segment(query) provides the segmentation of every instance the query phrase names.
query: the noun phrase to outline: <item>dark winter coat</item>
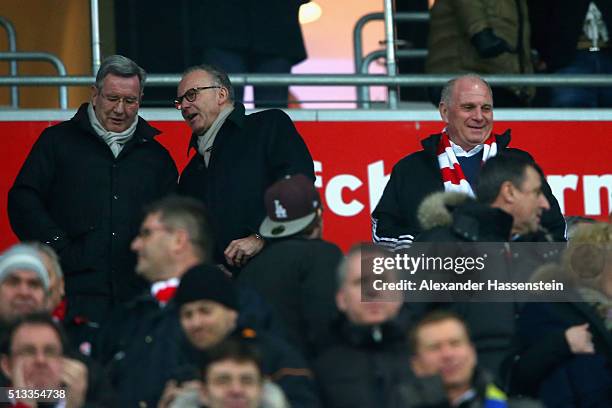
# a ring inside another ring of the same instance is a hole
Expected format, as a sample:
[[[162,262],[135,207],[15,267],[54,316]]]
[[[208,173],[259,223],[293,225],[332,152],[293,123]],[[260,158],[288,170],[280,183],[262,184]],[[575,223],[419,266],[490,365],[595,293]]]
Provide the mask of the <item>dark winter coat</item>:
[[[313,161],[308,149],[291,120],[283,111],[274,109],[245,115],[244,105],[235,101],[235,109],[228,117],[215,138],[208,167],[206,167],[203,156],[197,152],[182,173],[179,182],[179,193],[200,199],[207,207],[215,236],[216,245],[215,254],[215,262],[225,263],[223,252],[232,240],[243,238],[257,232],[265,216],[264,193],[269,186],[286,175],[301,173],[309,177],[314,181]],[[197,137],[193,135],[189,148],[197,149]]]
[[[373,241],[393,248],[397,248],[410,243],[422,230],[417,218],[417,210],[424,198],[435,192],[445,191],[437,159],[436,150],[442,135],[438,134],[430,136],[422,141],[423,150],[411,154],[400,160],[394,167],[388,183],[379,202],[372,215]],[[542,218],[542,224],[552,235],[555,241],[565,241],[565,222],[557,201],[553,195],[548,183],[544,182],[543,191],[550,205],[550,209],[544,212]],[[508,147],[510,140],[510,130],[496,137],[496,141],[500,154],[509,151],[526,155],[532,160],[528,153],[520,150]]]
[[[532,303],[525,306],[518,321],[517,344],[519,350],[513,362],[510,384],[513,392],[538,396],[547,406],[562,407],[608,407],[612,405],[612,334],[606,328],[601,318],[588,303],[578,302],[557,303]],[[581,325],[589,322],[588,330],[593,336],[595,354],[572,354],[565,336],[565,331],[572,326]]]
[[[318,356],[313,365],[324,406],[328,408],[351,407],[355,408],[388,407],[392,406],[395,391],[400,384],[414,381],[415,377],[410,368],[410,355],[404,326],[395,321],[390,321],[378,326],[358,326],[351,323],[342,315],[334,324],[332,334],[335,336],[331,346]]]
[[[464,195],[453,193],[443,193],[428,197],[422,204],[419,214],[425,231],[417,237],[416,242],[451,243],[486,243],[486,268],[474,275],[472,279],[482,282],[492,279],[499,279],[505,282],[528,282],[535,268],[550,261],[551,253],[542,251],[532,251],[532,246],[521,243],[517,245],[510,242],[512,223],[512,216],[497,208],[492,208],[469,199]],[[463,317],[469,328],[471,337],[476,347],[480,364],[491,373],[498,375],[503,361],[513,350],[512,340],[516,330],[515,321],[522,306],[521,299],[511,292],[501,295],[507,297],[508,301],[483,302],[475,298],[468,301],[458,301],[448,305],[432,305],[432,307],[449,307]],[[459,254],[450,254],[450,256],[465,256],[464,251],[479,251],[475,246],[456,245]],[[524,238],[531,242],[547,242],[547,234],[536,234]],[[482,256],[483,253],[470,254],[470,256]],[[461,196],[467,201],[461,203]],[[459,277],[472,277],[466,274]],[[446,251],[452,249],[444,247]],[[448,253],[440,256],[449,256]]]
[[[144,287],[144,281],[134,273],[135,257],[129,246],[139,229],[143,214],[143,206],[175,190],[178,175],[174,162],[165,148],[153,138],[160,133],[140,117],[134,134],[116,159],[107,144],[95,133],[89,122],[87,104],[83,104],[72,119],[47,128],[37,140],[21,169],[8,195],[8,210],[11,226],[20,240],[46,242],[59,252],[65,279],[68,302],[68,318],[80,313],[90,318],[86,302],[79,304],[71,302],[74,297],[102,297],[124,302],[137,295]]]
[[[299,7],[311,0],[228,0],[224,1],[210,0],[195,3],[196,9],[195,13],[201,17],[194,29],[204,48],[220,48],[244,53],[274,57],[284,57],[290,60],[293,66],[306,58],[306,51],[298,18]]]
[[[335,300],[336,280],[336,269],[342,257],[342,253],[336,245],[319,239],[289,238],[276,241],[269,241],[261,253],[247,264],[238,277],[238,283],[254,288],[269,302],[285,325],[287,339],[301,351],[304,356],[310,357],[314,354],[313,345],[314,339],[320,327],[330,323],[336,312]]]

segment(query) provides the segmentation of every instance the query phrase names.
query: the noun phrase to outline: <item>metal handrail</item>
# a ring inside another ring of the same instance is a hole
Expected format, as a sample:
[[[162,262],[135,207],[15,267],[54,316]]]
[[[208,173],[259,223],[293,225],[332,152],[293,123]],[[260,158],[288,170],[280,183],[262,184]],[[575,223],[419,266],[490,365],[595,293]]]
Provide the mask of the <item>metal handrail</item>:
[[[368,74],[370,64],[374,61],[380,58],[384,58],[386,54],[385,50],[376,50],[366,55],[363,61],[360,74]],[[358,98],[360,107],[366,109],[370,109],[370,89],[366,86],[358,86]],[[397,57],[402,58],[422,58],[427,55],[427,50],[417,49],[411,49],[409,50],[398,50],[396,53]]]
[[[377,20],[384,20],[385,14],[380,12],[365,14],[357,21],[353,30],[354,61],[355,65],[355,72],[365,74],[369,71],[367,69],[372,60],[381,57],[371,57],[371,53],[364,57],[363,54],[363,42],[362,35],[363,29],[367,23]],[[403,13],[396,13],[392,20],[395,22],[425,22],[429,21],[429,13],[425,12],[407,12]],[[360,107],[365,108],[369,108],[369,89],[362,87],[358,87],[357,92],[360,103]],[[396,50],[396,57],[403,57],[409,54],[404,54],[403,51],[424,51],[426,56],[426,50]],[[374,51],[373,53],[380,51],[386,54],[381,56],[388,58],[386,49]],[[387,38],[387,45],[389,43]]]
[[[396,49],[394,15],[395,12],[394,7],[394,0],[384,0],[384,13],[386,52],[386,56],[387,76],[392,77],[397,76]],[[389,109],[397,109],[398,103],[398,91],[397,87],[387,87],[388,95]]]
[[[385,86],[391,85],[412,87],[435,86],[440,86],[458,74],[423,74],[401,75],[390,77],[383,75],[327,74],[294,75],[288,74],[236,74],[230,75],[231,82],[237,86],[251,85],[264,86],[292,85],[307,86],[362,86],[366,85]],[[596,75],[590,74],[578,75],[540,74],[514,75],[482,75],[490,84],[496,86],[612,86],[612,75]],[[20,85],[43,86],[61,85],[76,86],[91,86],[95,80],[94,76],[24,76],[20,77],[0,77],[0,86]],[[176,86],[181,78],[181,74],[153,74],[147,77],[147,85],[154,86]]]
[[[63,63],[58,57],[50,53],[38,52],[0,52],[0,60],[10,60],[14,61],[19,60],[26,60],[33,61],[31,60],[47,61],[54,65],[56,68],[60,77],[41,77],[44,78],[67,79],[67,72]],[[67,86],[59,84],[53,84],[56,85],[60,85],[59,90],[59,104],[61,109],[67,109],[68,105],[68,99]],[[5,77],[0,79],[8,79],[11,84],[19,85],[19,79],[29,77]],[[35,83],[33,85],[41,85]]]
[[[16,37],[16,33],[15,29],[13,25],[10,21],[5,18],[0,16],[0,25],[4,27],[7,33],[8,41],[8,46],[9,52],[17,52]],[[12,86],[10,96],[11,106],[14,108],[18,108],[19,104],[19,94],[17,86]],[[9,65],[9,71],[11,76],[18,76],[17,62],[12,60]]]
[[[97,0],[91,0],[90,3],[91,25],[91,32],[92,54],[92,74],[96,75],[101,63],[100,40],[99,17],[99,9]]]
[[[380,12],[373,13],[370,13],[363,16],[357,21],[353,30],[354,62],[355,60],[355,72],[360,72],[364,57],[362,56],[363,52],[363,43],[362,34],[364,26],[368,23],[375,20],[384,20],[384,13]],[[394,22],[425,22],[429,21],[429,13],[425,12],[406,12],[402,13],[396,13],[394,17]]]

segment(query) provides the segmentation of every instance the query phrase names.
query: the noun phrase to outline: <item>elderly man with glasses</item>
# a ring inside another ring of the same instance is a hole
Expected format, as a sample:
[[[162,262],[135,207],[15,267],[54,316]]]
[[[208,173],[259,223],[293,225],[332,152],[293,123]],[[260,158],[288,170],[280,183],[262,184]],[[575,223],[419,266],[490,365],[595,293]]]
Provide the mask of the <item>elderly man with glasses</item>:
[[[175,105],[193,132],[189,146],[197,152],[182,173],[179,184],[179,192],[202,200],[208,209],[216,236],[215,261],[230,267],[233,272],[237,271],[262,249],[265,243],[257,233],[259,226],[266,215],[263,198],[266,188],[285,175],[303,173],[314,181],[313,161],[308,149],[291,120],[283,111],[276,109],[266,110],[247,115],[243,104],[235,101],[233,87],[226,73],[214,66],[202,65],[186,69],[178,86]]]
[[[143,206],[165,195],[175,189],[178,173],[174,162],[165,148],[154,139],[160,132],[138,116],[146,75],[145,71],[127,57],[115,55],[104,60],[98,71],[90,102],[82,104],[73,118],[45,129],[34,145],[15,181],[8,198],[8,212],[12,228],[20,240],[45,242],[58,252],[65,275],[65,289],[67,304],[67,319],[71,320],[78,316],[80,321],[90,324],[101,323],[115,303],[130,300],[145,287],[144,280],[134,273],[135,258],[129,247],[139,228]]]

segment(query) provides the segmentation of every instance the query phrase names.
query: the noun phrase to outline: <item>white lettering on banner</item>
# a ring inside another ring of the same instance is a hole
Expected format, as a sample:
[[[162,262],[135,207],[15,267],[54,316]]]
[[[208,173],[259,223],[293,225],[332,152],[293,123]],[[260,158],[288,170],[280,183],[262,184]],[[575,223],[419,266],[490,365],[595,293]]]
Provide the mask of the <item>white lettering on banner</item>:
[[[381,160],[368,165],[368,186],[370,186],[369,190],[370,212],[371,214],[374,211],[375,207],[378,203],[384,191],[384,189],[391,175],[384,175],[384,162]]]
[[[547,179],[552,191],[558,202],[562,213],[566,213],[565,196],[566,190],[578,191],[580,179],[582,176],[583,184],[584,214],[588,216],[596,216],[605,215],[612,211],[612,174],[596,175],[584,175],[568,174],[566,175],[548,175]],[[355,199],[348,202],[343,201],[342,193],[345,188],[355,191],[364,184],[358,177],[350,174],[340,174],[331,178],[325,187],[325,199],[330,210],[337,215],[347,217],[356,216],[365,208],[364,204]],[[384,174],[384,161],[380,160],[367,165],[367,182],[370,213],[374,210],[382,195],[390,176]],[[316,160],[314,164],[316,175],[315,187],[323,188],[322,163]],[[602,188],[608,192],[608,209],[602,209],[600,193]]]
[[[347,203],[342,200],[342,191],[346,188],[354,191],[360,187],[363,183],[355,175],[343,174],[331,178],[326,187],[325,194],[326,203],[331,211],[338,215],[348,217],[354,216],[363,210],[364,206],[362,203],[354,199]]]
[[[562,213],[565,214],[565,196],[564,194],[566,189],[576,190],[578,185],[578,176],[573,174],[561,176],[555,175],[547,176],[547,180],[551,188],[553,195],[556,197]]]
[[[585,208],[585,216],[599,215],[602,214],[600,191],[602,188],[607,190],[608,196],[608,209],[606,213],[610,212],[612,209],[612,175],[609,174],[605,175],[585,175],[583,178],[584,183],[583,188]]]
[[[314,186],[317,188],[322,188],[323,186],[323,182],[322,175],[320,174],[322,171],[322,163],[319,161],[313,161],[315,177],[315,181]]]

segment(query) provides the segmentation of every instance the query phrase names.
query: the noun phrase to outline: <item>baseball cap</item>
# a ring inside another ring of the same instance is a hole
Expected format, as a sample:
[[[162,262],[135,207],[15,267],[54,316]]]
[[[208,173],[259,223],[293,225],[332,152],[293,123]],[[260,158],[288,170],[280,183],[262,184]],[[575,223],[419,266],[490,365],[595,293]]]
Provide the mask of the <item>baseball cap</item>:
[[[267,238],[279,238],[294,235],[309,226],[316,217],[318,209],[322,207],[319,194],[310,178],[301,174],[291,176],[286,176],[269,187],[266,192],[264,198],[267,215],[260,227],[260,235]]]

